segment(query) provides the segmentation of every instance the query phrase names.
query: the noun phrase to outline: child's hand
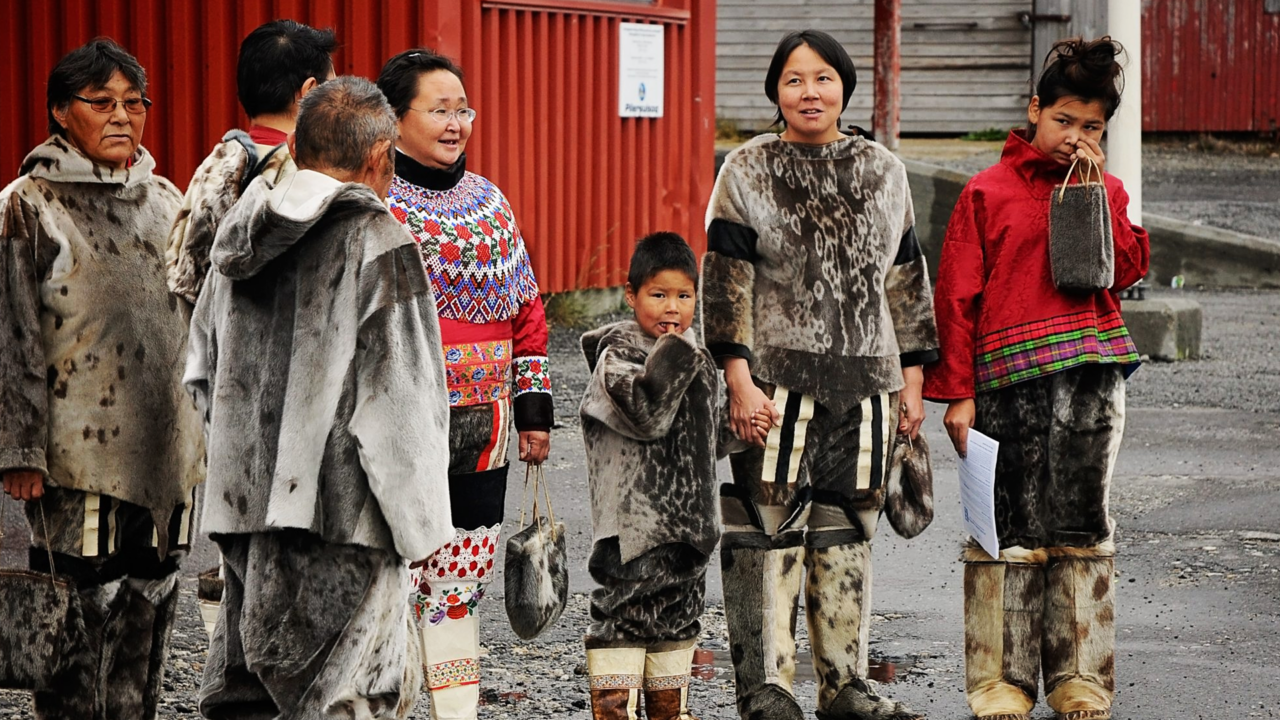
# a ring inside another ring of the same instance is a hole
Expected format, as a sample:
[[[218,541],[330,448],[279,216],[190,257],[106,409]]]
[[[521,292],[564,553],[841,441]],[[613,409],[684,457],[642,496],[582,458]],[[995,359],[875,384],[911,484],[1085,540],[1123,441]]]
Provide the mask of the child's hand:
[[[767,437],[770,430],[774,424],[773,415],[768,408],[761,407],[752,417],[751,421],[759,444],[763,444]]]
[[[975,419],[975,401],[971,398],[951,401],[944,417],[944,425],[957,452],[963,459],[967,453],[967,437],[969,429],[973,427]]]
[[[1092,160],[1098,167],[1101,171],[1105,172],[1105,167],[1106,157],[1099,143],[1091,138],[1080,136],[1077,141],[1076,146],[1075,157],[1082,162]],[[1083,168],[1085,169],[1079,171],[1083,178],[1088,167]]]

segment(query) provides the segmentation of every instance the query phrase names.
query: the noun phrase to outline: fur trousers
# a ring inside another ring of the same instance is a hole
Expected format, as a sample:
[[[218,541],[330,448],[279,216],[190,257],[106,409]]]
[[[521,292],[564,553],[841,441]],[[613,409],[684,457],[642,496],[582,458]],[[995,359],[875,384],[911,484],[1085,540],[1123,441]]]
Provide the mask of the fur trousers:
[[[456,536],[432,556],[425,565],[411,571],[411,605],[422,643],[425,682],[431,696],[431,713],[434,720],[474,720],[479,708],[479,607],[494,576],[494,558],[503,521],[508,468],[507,457],[511,404],[506,399],[493,403],[452,408],[450,416],[450,503]]]
[[[596,541],[587,567],[592,577],[600,586],[591,593],[591,624],[584,642],[588,649],[607,647],[632,647],[655,648],[671,645],[685,645],[697,638],[701,630],[700,617],[704,609],[706,557],[686,543],[672,543],[661,545],[626,563],[622,563],[617,537]]]
[[[392,553],[359,546],[330,544],[305,531],[283,530],[259,534],[215,536],[224,559],[225,581],[222,604],[199,695],[200,715],[211,720],[309,720],[321,718],[405,718],[413,708],[421,681],[418,644],[403,597],[408,575],[403,561]]]
[[[74,627],[58,650],[63,656],[63,664],[52,686],[33,694],[36,717],[106,720],[123,717],[149,719],[156,717],[178,600],[178,565],[191,541],[191,518],[195,503],[175,509],[166,535],[175,549],[162,553],[157,550],[158,535],[148,509],[107,496],[49,486],[42,501],[26,503],[26,516],[32,528],[33,546],[28,554],[31,570],[50,573],[49,551],[57,572],[74,580],[79,599],[76,615],[67,619]]]
[[[1110,540],[1114,526],[1109,515],[1109,493],[1112,474],[1123,436],[1125,416],[1125,384],[1121,367],[1113,364],[1087,364],[977,395],[975,428],[999,442],[995,494],[996,523],[1001,547],[1091,547]]]
[[[897,419],[897,393],[868,397],[842,414],[833,413],[810,397],[779,387],[764,387],[783,412],[782,426],[771,429],[765,448],[754,448],[731,456],[734,484],[721,487],[721,504],[725,530],[721,550],[726,616],[734,665],[738,710],[743,720],[800,720],[804,716],[791,691],[796,662],[795,629],[802,589],[819,687],[817,715],[820,720],[907,720],[919,716],[898,703],[878,696],[866,678],[871,585],[870,543],[884,499],[885,472]]]

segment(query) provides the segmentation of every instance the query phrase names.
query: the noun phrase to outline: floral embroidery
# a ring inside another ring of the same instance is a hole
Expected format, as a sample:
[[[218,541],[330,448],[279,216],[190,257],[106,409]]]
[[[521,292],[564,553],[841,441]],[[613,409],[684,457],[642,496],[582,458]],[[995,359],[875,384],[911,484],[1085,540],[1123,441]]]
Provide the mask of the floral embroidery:
[[[551,382],[547,366],[547,358],[543,356],[517,357],[514,362],[516,391],[514,395],[518,396],[527,392],[551,393]]]
[[[500,340],[487,342],[446,345],[444,351],[450,405],[455,407],[489,403],[506,398],[510,394],[511,340]]]
[[[435,626],[447,619],[461,619],[473,614],[478,603],[484,597],[485,588],[493,573],[494,555],[501,524],[488,528],[484,527],[469,531],[457,530],[454,539],[435,553],[424,566],[410,571],[414,586],[411,599],[417,616]]]
[[[479,668],[478,661],[474,658],[461,658],[427,666],[427,684],[429,689],[433,691],[451,687],[478,684],[479,680]]]

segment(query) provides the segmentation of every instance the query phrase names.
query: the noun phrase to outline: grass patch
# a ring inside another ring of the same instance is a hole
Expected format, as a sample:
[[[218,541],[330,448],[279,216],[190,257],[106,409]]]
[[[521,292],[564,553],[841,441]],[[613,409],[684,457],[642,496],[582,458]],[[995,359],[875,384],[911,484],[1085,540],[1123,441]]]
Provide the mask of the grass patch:
[[[994,128],[995,127],[982,130],[973,131],[961,136],[960,140],[967,141],[981,142],[1000,141],[1006,139],[1009,133],[1008,129]]]
[[[586,327],[590,319],[585,301],[576,292],[554,294],[544,297],[544,308],[547,321],[549,325],[574,329],[582,329]]]

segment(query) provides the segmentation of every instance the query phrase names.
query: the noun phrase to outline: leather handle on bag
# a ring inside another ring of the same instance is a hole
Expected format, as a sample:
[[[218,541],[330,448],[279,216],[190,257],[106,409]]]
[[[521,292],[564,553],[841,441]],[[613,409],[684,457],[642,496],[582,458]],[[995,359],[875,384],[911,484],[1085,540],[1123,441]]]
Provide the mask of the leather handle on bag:
[[[43,498],[38,498],[37,501],[40,514],[45,543],[45,548],[48,555],[48,559],[50,567],[50,580],[52,585],[56,586],[55,575],[56,577],[56,568],[49,538],[47,522],[43,506]],[[0,502],[0,554],[3,550],[3,540],[5,536],[4,529],[7,503]]]

